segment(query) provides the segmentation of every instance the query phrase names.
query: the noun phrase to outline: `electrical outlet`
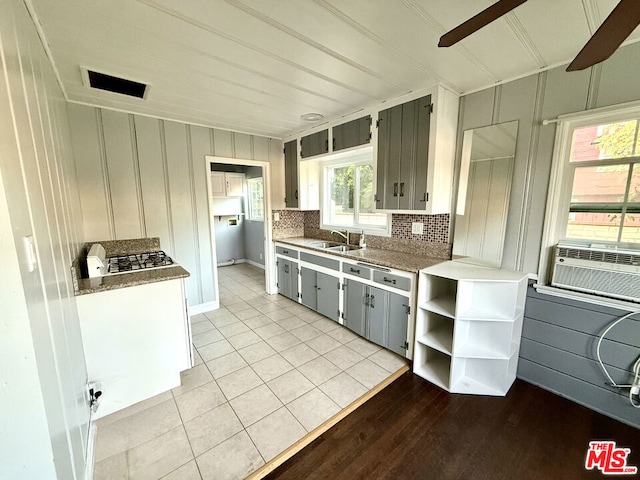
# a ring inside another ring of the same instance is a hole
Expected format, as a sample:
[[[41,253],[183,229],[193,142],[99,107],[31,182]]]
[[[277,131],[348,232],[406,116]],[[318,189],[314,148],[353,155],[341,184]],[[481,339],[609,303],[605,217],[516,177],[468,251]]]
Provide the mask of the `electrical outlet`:
[[[274,221],[276,222],[280,221],[280,216],[278,212],[277,212],[275,213],[274,214]]]
[[[422,235],[424,231],[424,224],[420,222],[412,222],[412,234],[417,234]]]

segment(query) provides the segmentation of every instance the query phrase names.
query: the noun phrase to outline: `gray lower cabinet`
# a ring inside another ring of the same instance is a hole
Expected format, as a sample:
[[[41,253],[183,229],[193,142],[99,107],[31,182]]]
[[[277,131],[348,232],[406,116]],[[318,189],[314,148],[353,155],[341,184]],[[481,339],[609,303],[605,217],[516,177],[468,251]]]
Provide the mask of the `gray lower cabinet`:
[[[307,268],[301,267],[301,300],[304,305],[335,321],[339,321],[339,279],[333,276]]]
[[[279,291],[279,293],[295,301],[298,301],[298,266],[297,262],[281,258],[278,258],[276,263],[277,267],[277,284]]]
[[[407,337],[407,327],[410,310],[408,297],[371,286],[349,279],[344,280],[344,323],[347,328],[373,342],[405,357],[408,348]]]

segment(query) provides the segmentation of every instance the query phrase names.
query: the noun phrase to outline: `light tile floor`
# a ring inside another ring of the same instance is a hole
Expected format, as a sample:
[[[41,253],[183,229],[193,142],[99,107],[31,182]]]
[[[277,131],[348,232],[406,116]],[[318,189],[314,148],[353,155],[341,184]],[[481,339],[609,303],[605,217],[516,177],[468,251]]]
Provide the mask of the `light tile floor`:
[[[359,337],[340,325],[282,296],[264,294],[264,271],[248,264],[219,268],[221,309],[191,317],[196,365],[183,373],[181,386],[99,420],[95,456],[95,479],[180,479],[243,479],[406,364],[404,359]]]

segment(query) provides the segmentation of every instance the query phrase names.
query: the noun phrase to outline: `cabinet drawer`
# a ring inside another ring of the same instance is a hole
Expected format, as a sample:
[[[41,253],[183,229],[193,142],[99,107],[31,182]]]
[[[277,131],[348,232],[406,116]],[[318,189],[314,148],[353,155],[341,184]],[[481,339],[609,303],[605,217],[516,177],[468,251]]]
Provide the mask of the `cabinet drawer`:
[[[371,278],[371,271],[369,268],[358,265],[349,264],[347,263],[343,263],[342,270],[345,273],[363,278],[370,280]]]
[[[292,258],[298,258],[298,251],[287,247],[276,246],[276,253],[282,255],[288,256]]]
[[[411,290],[411,280],[408,278],[388,273],[378,271],[374,271],[373,280],[378,283],[397,288],[402,290],[409,291]]]
[[[300,260],[310,263],[328,268],[334,270],[339,271],[339,261],[332,259],[311,254],[305,252],[301,252],[300,256]]]

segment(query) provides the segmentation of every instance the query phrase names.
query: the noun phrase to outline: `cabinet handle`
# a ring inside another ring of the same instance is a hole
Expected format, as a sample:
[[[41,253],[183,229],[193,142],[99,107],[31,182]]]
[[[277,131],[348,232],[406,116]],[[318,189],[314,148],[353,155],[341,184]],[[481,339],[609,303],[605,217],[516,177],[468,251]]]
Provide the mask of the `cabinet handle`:
[[[295,190],[295,198],[297,201],[298,197],[298,190]]]
[[[284,249],[281,251],[285,254],[289,254],[289,251],[285,249]]]
[[[396,280],[394,279],[390,279],[385,276],[384,278],[383,276],[383,281],[387,283],[390,283],[394,285],[396,284]]]
[[[398,183],[396,183],[398,182],[394,183],[394,191],[393,196],[396,197],[398,196]]]
[[[229,183],[227,180],[226,185],[227,195],[229,192]]]
[[[371,308],[375,308],[374,301],[374,297],[375,299],[374,295],[370,295],[370,301],[369,305]]]
[[[328,140],[329,139],[325,140],[325,152],[328,152],[329,147],[328,146]]]
[[[321,287],[315,286],[316,290],[319,290],[317,291],[321,290]]]
[[[423,195],[423,199],[420,200],[420,202],[426,202],[428,197],[427,198],[427,194],[426,191]]]
[[[289,266],[287,265],[284,266],[284,271],[285,273],[289,273]]]
[[[357,269],[350,267],[350,271],[353,273],[361,274],[360,273],[360,269]]]
[[[400,196],[403,197],[404,195],[404,182],[400,183]]]
[[[370,296],[369,294],[365,294],[364,299],[363,298],[364,304],[365,306],[369,306],[369,304],[368,300]]]

